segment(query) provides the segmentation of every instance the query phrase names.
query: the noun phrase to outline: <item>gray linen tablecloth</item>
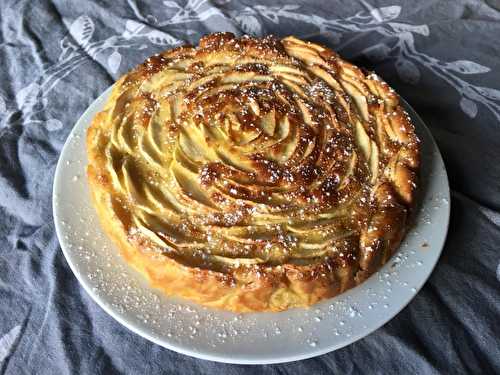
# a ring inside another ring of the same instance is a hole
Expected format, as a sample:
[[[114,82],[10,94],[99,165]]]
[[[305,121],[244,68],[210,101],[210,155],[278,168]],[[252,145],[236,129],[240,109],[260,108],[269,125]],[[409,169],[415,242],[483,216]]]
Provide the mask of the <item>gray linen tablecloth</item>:
[[[322,0],[282,1],[190,0],[146,2],[133,0],[92,2],[78,1],[5,1],[0,1],[0,289],[0,372],[8,374],[102,374],[218,373],[222,374],[431,373],[500,373],[500,1],[478,1],[332,1]],[[79,285],[65,261],[55,234],[51,206],[53,175],[60,151],[73,125],[88,105],[121,75],[153,53],[187,42],[195,44],[203,34],[216,31],[255,34],[295,35],[331,46],[345,57],[380,74],[417,110],[431,129],[444,157],[452,189],[452,212],[448,239],[441,258],[427,285],[399,315],[375,333],[343,349],[312,359],[288,364],[259,366],[225,365],[194,359],[160,347],[128,331],[99,308]]]

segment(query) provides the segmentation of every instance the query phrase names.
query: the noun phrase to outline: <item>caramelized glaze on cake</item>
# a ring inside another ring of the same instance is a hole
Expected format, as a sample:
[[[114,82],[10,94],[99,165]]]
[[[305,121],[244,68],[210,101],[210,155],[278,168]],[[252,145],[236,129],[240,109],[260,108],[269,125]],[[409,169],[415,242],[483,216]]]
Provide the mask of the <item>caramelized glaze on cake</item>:
[[[203,36],[198,47],[184,46],[151,57],[116,83],[111,96],[103,111],[97,115],[88,131],[87,144],[89,158],[88,175],[94,202],[105,230],[117,244],[127,261],[147,276],[151,283],[168,294],[181,296],[206,305],[236,311],[276,311],[298,306],[306,306],[340,293],[362,281],[387,261],[399,244],[406,230],[408,213],[413,205],[419,161],[419,143],[408,115],[400,107],[397,95],[376,74],[366,74],[327,48],[293,38],[237,38],[228,32]]]

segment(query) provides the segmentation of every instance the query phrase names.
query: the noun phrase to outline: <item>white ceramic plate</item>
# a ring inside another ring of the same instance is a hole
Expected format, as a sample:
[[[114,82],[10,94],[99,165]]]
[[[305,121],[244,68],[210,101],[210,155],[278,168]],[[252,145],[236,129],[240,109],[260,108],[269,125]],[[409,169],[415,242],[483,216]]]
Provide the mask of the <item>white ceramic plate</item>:
[[[417,214],[415,227],[410,231],[397,254],[378,272],[359,286],[339,296],[316,305],[309,309],[295,309],[278,313],[237,314],[213,310],[198,306],[187,301],[168,297],[149,287],[141,275],[126,265],[111,242],[102,232],[90,200],[85,174],[86,161],[85,132],[92,118],[103,106],[110,93],[109,88],[89,107],[76,124],[63,149],[56,169],[53,197],[54,220],[61,247],[72,270],[84,288],[103,309],[119,322],[136,333],[166,348],[195,357],[222,362],[248,364],[265,364],[291,361],[314,357],[343,347],[366,336],[387,322],[409,303],[428,278],[440,255],[447,231],[450,211],[448,181],[442,158],[430,133],[416,113],[406,104],[407,109],[415,123],[418,135],[422,141],[422,202]]]

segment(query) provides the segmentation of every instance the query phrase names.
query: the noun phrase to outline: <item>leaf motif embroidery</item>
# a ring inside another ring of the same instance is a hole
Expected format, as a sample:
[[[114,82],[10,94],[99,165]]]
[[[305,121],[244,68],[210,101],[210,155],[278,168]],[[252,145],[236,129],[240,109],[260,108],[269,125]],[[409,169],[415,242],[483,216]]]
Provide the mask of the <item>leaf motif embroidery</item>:
[[[398,23],[392,23],[392,22],[388,24],[392,27],[392,29],[395,31],[399,33],[404,32],[411,32],[420,34],[424,36],[429,36],[430,33],[427,25],[414,25]]]
[[[406,82],[411,84],[415,84],[419,82],[420,76],[420,72],[418,68],[414,63],[407,59],[399,58],[396,62],[395,66],[398,74],[402,80]]]
[[[91,20],[89,16],[83,15],[85,16],[81,16],[74,21],[70,27],[70,33],[73,37],[78,43],[78,44],[82,46],[86,46],[93,34],[95,29],[93,21]]]
[[[386,21],[394,19],[398,17],[401,11],[401,6],[393,5],[395,6],[389,6],[385,7],[377,8],[370,10],[370,14],[371,14],[373,18],[379,22],[386,22]]]
[[[462,98],[460,101],[460,106],[463,112],[467,114],[470,118],[475,118],[478,112],[478,109],[476,103],[466,98]]]
[[[126,30],[132,33],[135,33],[139,31],[143,28],[144,28],[144,25],[136,21],[132,20],[127,20],[125,26]]]
[[[122,35],[124,38],[128,40],[132,38],[133,36],[138,34],[138,33],[146,26],[142,24],[133,20],[127,20],[125,24],[125,29]]]
[[[478,92],[482,95],[490,99],[495,100],[500,100],[500,90],[491,88],[483,87],[477,87]]]
[[[465,60],[459,60],[452,62],[446,63],[446,67],[451,70],[464,74],[477,74],[489,72],[491,70],[490,68],[471,61]]]
[[[16,95],[16,102],[18,108],[31,108],[35,106],[38,100],[41,95],[41,88],[39,84],[35,83],[31,83],[31,84],[25,87],[19,91]]]
[[[116,73],[118,71],[121,61],[121,55],[119,52],[115,51],[114,50],[108,58],[108,66],[112,73]]]
[[[298,5],[288,4],[290,5],[285,5],[281,8],[284,10],[288,10],[288,11],[300,9],[299,8],[302,6]]]
[[[264,6],[255,6],[254,8],[248,7],[244,8],[243,11],[244,14],[258,14],[276,24],[279,24],[279,12],[268,11],[270,10],[268,7]],[[283,7],[281,10],[285,10]]]
[[[12,352],[14,346],[19,336],[21,329],[21,325],[18,325],[13,328],[6,334],[0,339],[0,365],[2,365],[4,361]]]
[[[148,35],[148,39],[154,44],[159,45],[169,45],[176,44],[180,41],[178,39],[158,30],[154,30],[147,34]]]
[[[166,7],[173,8],[180,8],[180,7],[176,2],[172,1],[163,1],[163,3]]]
[[[66,36],[60,42],[60,46],[62,51],[58,59],[59,63],[60,62],[68,58],[69,58],[76,48],[74,46],[69,40],[70,38]]]
[[[261,26],[257,18],[253,16],[250,15],[244,16],[245,15],[241,16],[235,17],[236,20],[239,24],[244,33],[251,35],[257,36],[261,34]]]

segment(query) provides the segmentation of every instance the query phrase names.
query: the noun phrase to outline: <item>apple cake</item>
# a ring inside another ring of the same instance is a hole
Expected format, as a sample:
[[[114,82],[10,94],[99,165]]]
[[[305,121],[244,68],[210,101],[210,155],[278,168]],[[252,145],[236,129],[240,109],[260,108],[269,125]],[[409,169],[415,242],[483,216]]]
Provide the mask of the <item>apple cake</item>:
[[[87,133],[88,180],[94,204],[104,230],[116,244],[125,260],[147,277],[151,284],[168,294],[182,297],[207,306],[240,312],[255,311],[278,311],[299,306],[307,306],[336,295],[362,282],[391,258],[405,234],[415,199],[419,161],[419,142],[410,118],[399,104],[398,95],[374,73],[366,72],[343,59],[331,49],[292,37],[237,37],[230,33],[215,33],[201,38],[198,47],[182,46],[153,56],[118,80],[102,112],[96,115]]]

